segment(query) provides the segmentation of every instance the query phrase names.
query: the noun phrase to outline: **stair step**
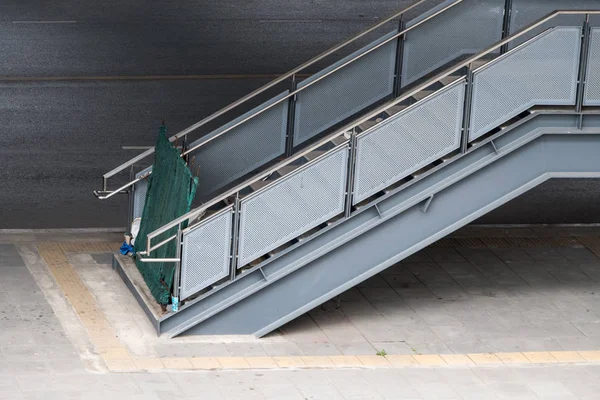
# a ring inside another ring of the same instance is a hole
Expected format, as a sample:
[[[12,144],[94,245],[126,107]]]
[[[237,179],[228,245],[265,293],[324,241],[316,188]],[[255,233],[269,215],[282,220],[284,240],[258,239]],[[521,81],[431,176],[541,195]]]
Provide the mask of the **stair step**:
[[[258,181],[251,184],[250,183],[250,188],[254,191],[260,190],[262,188],[266,186],[272,182],[271,180],[267,180],[265,181]]]
[[[419,92],[412,96],[412,97],[418,101],[422,100],[423,99],[433,93],[435,91],[429,90],[424,90],[420,92]]]
[[[348,139],[344,136],[346,135],[340,135],[335,138],[331,140],[332,143],[337,146],[347,141]]]
[[[476,69],[490,62],[490,60],[477,60],[472,63],[473,69]]]
[[[439,82],[443,84],[445,86],[447,86],[452,83],[459,79],[459,78],[460,77],[451,75],[444,78],[442,78]]]
[[[322,228],[318,227],[317,227],[310,230],[298,237],[298,241],[302,241],[311,236],[315,233],[319,231]]]
[[[298,166],[296,165],[287,165],[277,170],[277,173],[281,176],[287,175],[288,174],[298,168]]]
[[[318,151],[313,151],[308,153],[304,155],[304,158],[309,161],[310,161],[317,158],[325,153],[325,151],[317,150]]]
[[[392,116],[403,110],[408,107],[405,105],[396,105],[387,109],[385,112],[388,116]]]
[[[374,126],[383,121],[383,119],[381,118],[376,118],[378,119],[366,121],[359,125],[358,127],[361,131],[365,131],[369,129]]]

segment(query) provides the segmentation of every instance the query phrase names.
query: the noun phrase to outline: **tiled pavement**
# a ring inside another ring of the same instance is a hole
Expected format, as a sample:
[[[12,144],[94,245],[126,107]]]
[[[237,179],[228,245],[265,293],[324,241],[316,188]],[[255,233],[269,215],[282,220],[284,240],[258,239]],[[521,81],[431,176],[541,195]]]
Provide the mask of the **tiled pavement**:
[[[102,252],[85,250],[85,245],[62,246],[75,251],[65,253],[76,275],[65,274],[64,285],[79,278],[92,297],[81,297],[73,291],[66,299],[59,283],[39,254],[40,242],[91,240],[87,238],[24,237],[11,244],[11,237],[0,238],[0,266],[0,399],[92,399],[110,396],[115,399],[217,398],[232,399],[430,399],[439,398],[462,399],[530,398],[599,399],[600,379],[600,323],[597,290],[600,277],[600,259],[589,249],[596,250],[594,240],[548,242],[540,239],[489,246],[475,245],[468,240],[442,243],[415,256],[315,310],[264,339],[234,338],[190,338],[170,340],[158,338],[118,277],[108,266],[109,258]],[[125,348],[137,360],[165,360],[156,373],[109,373],[97,347],[74,303],[90,313],[101,313]],[[220,360],[219,367],[236,357],[275,362],[274,369],[219,370],[186,372],[179,370],[181,357],[213,357]],[[371,361],[370,368],[283,369],[276,366],[303,356],[330,356],[328,360],[341,360],[343,355]],[[377,350],[425,361],[425,366],[377,367],[374,362],[383,358],[373,356]],[[477,365],[472,362],[488,362],[491,352],[500,353],[490,365]],[[511,364],[509,357],[526,356],[524,361]],[[105,236],[93,239],[112,241],[116,238]]]

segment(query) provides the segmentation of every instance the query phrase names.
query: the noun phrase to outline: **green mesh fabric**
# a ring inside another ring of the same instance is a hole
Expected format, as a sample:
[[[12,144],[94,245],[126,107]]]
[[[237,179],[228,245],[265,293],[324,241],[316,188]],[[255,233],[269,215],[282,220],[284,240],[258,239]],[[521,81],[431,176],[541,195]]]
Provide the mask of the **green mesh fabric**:
[[[188,212],[195,194],[198,182],[180,156],[180,152],[176,148],[172,147],[166,136],[166,128],[162,126],[157,140],[154,163],[149,181],[147,193],[139,231],[134,248],[135,252],[146,250],[146,238],[148,234],[164,225]],[[137,260],[136,264],[152,294],[159,303],[165,305],[169,303],[173,285],[175,263],[143,263]],[[173,258],[176,254],[176,241],[174,240],[149,254],[149,258]],[[153,239],[152,243],[156,244],[173,235],[177,232],[177,226]]]

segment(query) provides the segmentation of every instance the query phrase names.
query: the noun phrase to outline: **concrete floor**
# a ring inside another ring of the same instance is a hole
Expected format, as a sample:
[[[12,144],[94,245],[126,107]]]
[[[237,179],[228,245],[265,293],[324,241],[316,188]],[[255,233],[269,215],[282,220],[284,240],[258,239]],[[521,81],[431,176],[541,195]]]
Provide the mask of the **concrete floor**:
[[[555,231],[552,235],[538,230],[500,231],[489,237],[485,248],[473,244],[482,242],[464,235],[430,248],[342,295],[339,304],[330,303],[283,327],[280,332],[260,340],[244,337],[158,339],[132,297],[108,264],[107,250],[117,245],[118,235],[96,234],[69,235],[50,233],[0,235],[0,399],[170,399],[176,396],[192,399],[345,399],[597,399],[600,379],[600,335],[597,292],[600,281],[599,235],[591,233],[572,239],[583,231]],[[104,345],[116,340],[125,353],[111,351]],[[386,357],[374,355],[375,350],[386,350]],[[328,365],[310,367],[319,360]],[[515,246],[506,246],[510,238]]]

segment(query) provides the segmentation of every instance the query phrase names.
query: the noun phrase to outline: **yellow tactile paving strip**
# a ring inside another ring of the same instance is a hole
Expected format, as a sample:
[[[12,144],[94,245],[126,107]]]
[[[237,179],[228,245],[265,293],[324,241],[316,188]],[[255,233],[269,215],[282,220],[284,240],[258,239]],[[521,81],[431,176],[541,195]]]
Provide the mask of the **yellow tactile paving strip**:
[[[395,355],[296,356],[268,357],[214,357],[140,358],[133,357],[125,345],[120,341],[106,317],[97,306],[94,298],[80,278],[66,256],[67,252],[82,253],[113,252],[120,244],[98,242],[90,243],[74,242],[70,243],[41,243],[37,245],[38,251],[61,289],[79,317],[96,349],[111,372],[130,372],[176,370],[260,369],[341,368],[386,368],[464,366],[491,365],[587,363],[600,363],[600,351],[517,352],[513,353]],[[439,247],[526,247],[544,245],[559,246],[570,246],[587,243],[591,251],[600,253],[600,240],[596,238],[459,238],[457,239],[444,239],[435,245]]]

